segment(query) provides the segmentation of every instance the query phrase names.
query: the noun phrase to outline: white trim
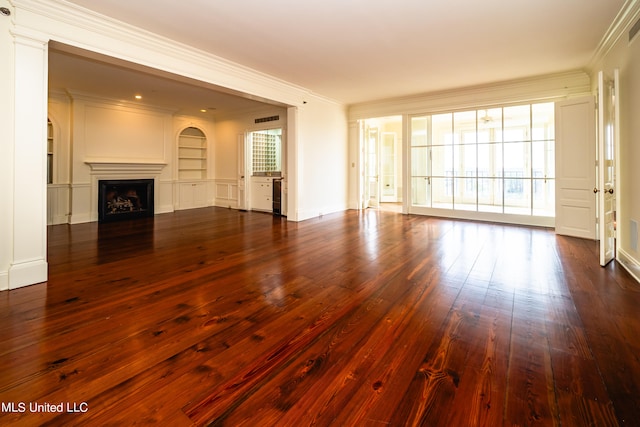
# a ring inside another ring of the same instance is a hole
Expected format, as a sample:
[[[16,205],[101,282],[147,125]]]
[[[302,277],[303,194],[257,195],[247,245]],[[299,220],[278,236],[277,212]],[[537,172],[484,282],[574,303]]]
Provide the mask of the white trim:
[[[617,260],[629,273],[636,281],[640,283],[640,261],[637,260],[632,256],[622,249],[620,248],[618,251],[618,256]]]
[[[6,271],[0,271],[0,291],[4,291],[9,289],[9,283],[8,272]]]
[[[447,209],[430,208],[415,206],[409,206],[409,213],[423,215],[453,219],[459,219],[509,224],[553,228],[555,227],[555,218],[549,217],[496,213]]]
[[[129,172],[136,175],[147,172],[156,173],[156,174],[161,172],[167,164],[163,162],[132,162],[120,161],[112,159],[87,159],[84,163],[88,164],[91,168],[92,172],[111,172],[116,173]]]
[[[577,96],[591,93],[591,84],[589,75],[582,71],[569,72],[471,87],[461,88],[436,92],[370,102],[352,105],[349,110],[349,120],[356,120],[395,115],[410,114],[421,114],[481,107],[504,106],[512,103],[553,101],[571,96]]]
[[[589,63],[587,69],[593,71],[597,67],[597,63],[604,59],[606,56],[616,44],[621,37],[627,34],[628,27],[640,17],[640,0],[628,0],[616,17],[601,40],[594,54]]]
[[[233,179],[218,179],[214,181],[214,206],[227,208],[238,209],[238,181]]]
[[[39,259],[32,259],[34,260],[22,261],[17,263],[13,263],[10,268],[8,276],[9,282],[9,288],[13,289],[33,284],[45,282],[47,280],[48,264],[45,260]]]

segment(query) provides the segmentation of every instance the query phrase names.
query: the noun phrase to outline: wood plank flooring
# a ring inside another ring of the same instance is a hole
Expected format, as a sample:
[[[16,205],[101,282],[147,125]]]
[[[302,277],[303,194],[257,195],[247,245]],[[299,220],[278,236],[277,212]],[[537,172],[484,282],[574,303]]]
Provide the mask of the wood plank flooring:
[[[598,267],[596,242],[557,236],[551,230],[440,219],[377,211],[350,211],[298,223],[264,214],[217,208],[206,208],[117,223],[52,226],[49,230],[50,282],[0,293],[0,425],[56,425],[273,426],[613,426],[640,425],[640,287],[618,264]]]

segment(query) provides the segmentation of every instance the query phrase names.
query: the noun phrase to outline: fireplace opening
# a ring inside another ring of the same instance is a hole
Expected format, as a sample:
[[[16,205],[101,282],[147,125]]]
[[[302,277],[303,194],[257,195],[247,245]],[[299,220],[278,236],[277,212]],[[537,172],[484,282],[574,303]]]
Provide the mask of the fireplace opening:
[[[102,222],[143,217],[152,217],[154,214],[154,179],[138,179],[134,180],[98,180],[99,189],[98,196],[98,221]]]

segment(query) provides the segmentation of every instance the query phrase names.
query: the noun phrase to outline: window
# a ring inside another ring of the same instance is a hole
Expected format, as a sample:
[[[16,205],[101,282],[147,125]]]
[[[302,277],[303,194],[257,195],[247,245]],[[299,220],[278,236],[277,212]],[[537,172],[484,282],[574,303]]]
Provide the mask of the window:
[[[252,171],[253,175],[267,175],[281,173],[281,153],[282,129],[273,129],[269,130],[263,130],[251,132],[252,160]]]
[[[555,179],[554,103],[542,103],[429,115],[415,116],[410,119],[411,133],[410,161],[411,165],[411,205],[419,207],[549,217],[555,216]]]

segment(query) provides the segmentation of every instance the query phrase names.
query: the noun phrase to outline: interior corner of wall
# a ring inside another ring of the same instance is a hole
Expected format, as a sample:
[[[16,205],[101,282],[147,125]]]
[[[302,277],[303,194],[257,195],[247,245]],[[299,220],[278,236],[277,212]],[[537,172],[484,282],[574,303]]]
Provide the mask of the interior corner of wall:
[[[4,291],[9,289],[8,271],[0,271],[0,291]]]

